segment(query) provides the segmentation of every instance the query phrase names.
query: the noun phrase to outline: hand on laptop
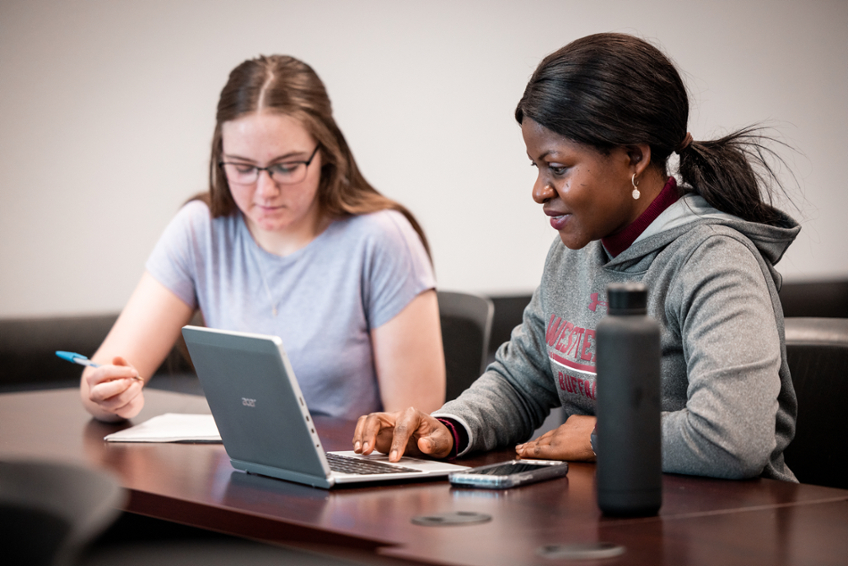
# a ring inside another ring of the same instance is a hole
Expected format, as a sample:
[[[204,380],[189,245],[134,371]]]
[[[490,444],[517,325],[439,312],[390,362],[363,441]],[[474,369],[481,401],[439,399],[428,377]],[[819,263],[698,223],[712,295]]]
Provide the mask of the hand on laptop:
[[[382,453],[389,454],[389,461],[396,462],[405,454],[412,456],[426,455],[438,458],[444,458],[450,455],[453,445],[453,434],[436,418],[411,407],[403,411],[392,413],[373,413],[359,417],[353,439],[354,451],[359,454],[369,455],[375,449]]]
[[[143,380],[138,378],[138,371],[122,357],[115,357],[110,364],[105,364],[95,368],[89,367],[83,372],[81,393],[83,402],[95,418],[104,421],[112,421],[132,418],[140,412],[144,404],[143,387]]]

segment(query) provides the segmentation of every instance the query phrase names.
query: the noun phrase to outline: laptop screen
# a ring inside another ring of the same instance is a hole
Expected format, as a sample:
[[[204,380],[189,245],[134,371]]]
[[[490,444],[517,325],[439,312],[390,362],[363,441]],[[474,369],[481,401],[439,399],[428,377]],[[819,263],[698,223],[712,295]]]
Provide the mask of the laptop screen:
[[[231,459],[255,463],[325,478],[324,452],[290,365],[278,337],[218,332],[196,327],[184,327],[183,332],[193,362],[226,450]]]

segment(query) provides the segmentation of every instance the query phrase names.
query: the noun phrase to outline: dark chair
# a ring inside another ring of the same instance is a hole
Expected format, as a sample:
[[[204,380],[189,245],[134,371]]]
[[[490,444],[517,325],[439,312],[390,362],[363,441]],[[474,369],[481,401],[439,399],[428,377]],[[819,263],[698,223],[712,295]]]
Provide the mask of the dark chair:
[[[0,319],[0,392],[6,392],[67,387],[78,387],[83,367],[62,360],[55,356],[55,350],[73,351],[86,356],[92,356],[108,333],[118,316],[114,314]],[[193,393],[201,392],[188,357],[188,352],[181,338],[155,373],[150,387]],[[202,317],[197,312],[191,324],[202,324]]]
[[[495,310],[492,325],[492,330],[488,354],[488,362],[493,361],[497,350],[503,343],[510,340],[513,329],[523,322],[523,315],[524,311],[532,299],[532,294],[490,296]]]
[[[786,463],[802,483],[848,488],[848,420],[843,416],[848,404],[848,318],[800,318],[787,317],[786,322],[786,341],[788,361],[798,402],[798,411],[796,436],[784,452]]]
[[[485,368],[494,310],[492,302],[485,297],[466,293],[438,291],[438,297],[447,379],[446,400],[455,399],[479,377]]]
[[[106,336],[117,318],[117,314],[21,318],[0,319],[0,361],[1,371],[0,390],[8,391],[78,386],[82,368],[57,358],[53,352],[57,350],[74,351],[86,356],[91,356]]]
[[[59,566],[73,563],[81,549],[116,518],[126,496],[124,491],[113,478],[102,472],[74,465],[40,461],[1,461],[0,466],[0,554],[4,565]]]
[[[779,292],[779,296],[785,317],[811,317],[848,318],[848,280],[819,280],[817,281],[791,282],[784,282]]]

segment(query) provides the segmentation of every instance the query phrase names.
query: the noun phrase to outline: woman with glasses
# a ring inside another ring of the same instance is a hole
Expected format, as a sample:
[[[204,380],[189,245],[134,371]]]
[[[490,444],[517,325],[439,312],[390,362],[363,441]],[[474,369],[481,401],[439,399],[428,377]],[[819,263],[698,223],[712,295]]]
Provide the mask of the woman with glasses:
[[[412,405],[431,412],[445,401],[445,371],[434,277],[425,235],[408,209],[378,193],[363,177],[332,115],[331,103],[322,82],[308,65],[288,56],[263,56],[240,64],[231,73],[219,99],[210,166],[210,190],[187,203],[171,222],[147,261],[145,274],[107,337],[93,358],[102,367],[85,369],[81,382],[81,396],[86,409],[99,420],[113,420],[134,417],[144,405],[143,386],[166,356],[197,308],[209,327],[280,336],[312,413],[352,418],[377,410],[395,410]]]

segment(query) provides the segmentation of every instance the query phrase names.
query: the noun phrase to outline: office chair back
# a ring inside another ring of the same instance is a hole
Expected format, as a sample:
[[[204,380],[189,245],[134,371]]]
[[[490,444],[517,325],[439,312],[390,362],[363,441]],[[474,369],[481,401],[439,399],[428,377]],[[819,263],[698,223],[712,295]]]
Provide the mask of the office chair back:
[[[785,461],[800,482],[848,489],[848,420],[844,416],[848,401],[848,319],[786,317],[786,341],[788,362],[798,402],[798,411],[796,435],[784,452]]]
[[[105,473],[73,465],[38,461],[1,461],[0,466],[0,553],[4,565],[51,566],[63,566],[73,563],[79,551],[116,518],[125,500],[125,493],[115,480]]]
[[[494,306],[488,298],[478,295],[466,293],[438,291],[438,299],[447,378],[446,400],[455,399],[481,375],[485,368],[494,312]]]

